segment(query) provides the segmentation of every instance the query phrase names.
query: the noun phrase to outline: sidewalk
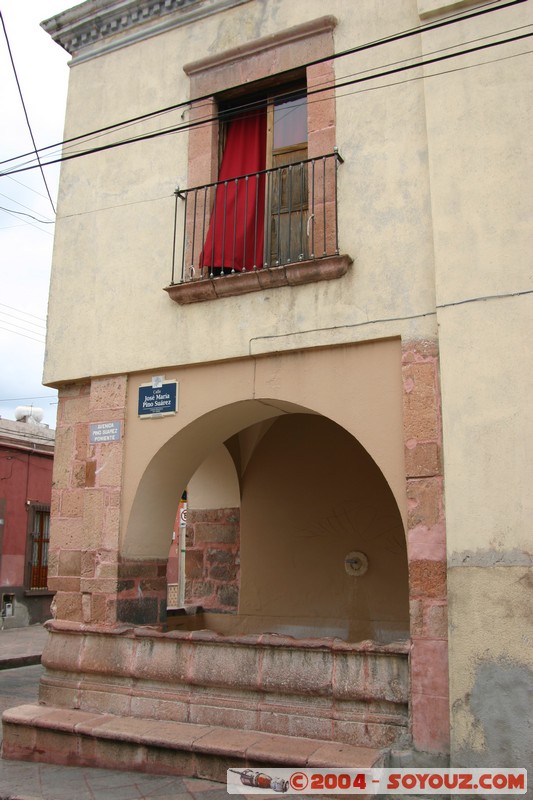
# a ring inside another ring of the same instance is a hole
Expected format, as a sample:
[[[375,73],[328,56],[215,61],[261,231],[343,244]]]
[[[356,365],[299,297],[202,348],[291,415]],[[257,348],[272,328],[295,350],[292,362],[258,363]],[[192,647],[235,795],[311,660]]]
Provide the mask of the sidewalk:
[[[33,625],[25,627],[0,630],[0,670],[36,664],[40,664],[41,656],[48,633],[42,625]]]
[[[205,780],[91,768],[65,767],[48,764],[0,760],[0,800],[227,800],[226,785]],[[37,625],[24,628],[0,630],[0,711],[9,707],[37,701],[38,684],[42,669],[39,662],[48,631],[41,626]]]

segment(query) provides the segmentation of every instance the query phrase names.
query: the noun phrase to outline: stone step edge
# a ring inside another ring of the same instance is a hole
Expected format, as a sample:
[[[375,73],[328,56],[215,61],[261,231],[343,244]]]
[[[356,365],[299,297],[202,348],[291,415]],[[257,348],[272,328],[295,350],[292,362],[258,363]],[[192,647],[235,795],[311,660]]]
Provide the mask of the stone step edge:
[[[5,710],[2,716],[5,738],[9,739],[9,726],[20,726],[56,732],[117,741],[148,747],[241,759],[248,763],[266,763],[299,767],[336,767],[367,768],[384,766],[388,751],[322,740],[216,726],[117,715],[33,704],[28,704]]]

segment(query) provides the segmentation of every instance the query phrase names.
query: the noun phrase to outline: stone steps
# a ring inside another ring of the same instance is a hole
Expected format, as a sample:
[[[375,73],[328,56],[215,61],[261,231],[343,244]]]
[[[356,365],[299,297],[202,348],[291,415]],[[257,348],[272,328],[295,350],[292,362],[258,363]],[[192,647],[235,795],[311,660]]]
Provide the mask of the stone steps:
[[[368,768],[384,766],[387,751],[316,739],[299,738],[250,730],[123,716],[40,705],[24,705],[3,712],[3,758],[77,766],[89,766],[140,771],[159,774],[184,775],[225,782],[227,768],[306,767]]]

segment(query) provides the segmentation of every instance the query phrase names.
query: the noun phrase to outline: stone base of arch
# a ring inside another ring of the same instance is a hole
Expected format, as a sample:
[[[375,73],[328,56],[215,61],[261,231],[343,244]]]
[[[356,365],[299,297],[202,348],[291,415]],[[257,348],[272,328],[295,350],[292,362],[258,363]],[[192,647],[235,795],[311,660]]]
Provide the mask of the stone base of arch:
[[[103,682],[111,673],[125,642],[150,640],[159,647],[161,635],[189,649],[191,640],[162,632],[165,621],[165,559],[122,554],[123,526],[125,439],[132,424],[127,399],[128,376],[118,376],[65,387],[60,392],[52,521],[52,539],[49,570],[50,588],[56,591],[51,641],[63,640],[60,648],[51,645],[46,662],[47,672],[42,684],[43,699],[65,708],[91,708],[82,693],[47,694],[51,676],[59,670],[75,679],[80,664],[76,648],[80,635],[103,642],[98,667],[92,672]],[[404,447],[404,500],[409,578],[410,638],[401,644],[402,652],[388,658],[402,661],[402,689],[406,694],[404,724],[391,723],[399,737],[383,736],[382,747],[411,747],[420,752],[444,754],[448,751],[447,605],[440,405],[437,346],[431,341],[401,342],[386,344],[400,376],[402,412],[398,415]],[[262,371],[268,372],[270,360],[277,380],[284,369],[283,359],[307,360],[306,369],[312,372],[325,352],[312,350],[260,358]],[[91,424],[113,420],[122,423],[120,440],[95,444],[90,443]],[[303,697],[321,696],[310,673],[301,675]],[[130,705],[141,704],[132,682],[126,692]],[[352,346],[373,349],[377,358],[381,351],[381,342]],[[288,735],[312,736],[312,727],[292,733]],[[376,700],[382,707],[389,701],[383,693]],[[90,697],[104,696],[98,687]],[[300,648],[314,654],[313,645]],[[233,595],[240,588],[233,578]],[[208,371],[217,365],[206,365],[200,369]],[[380,744],[369,736],[368,745]],[[261,649],[258,639],[251,649]]]

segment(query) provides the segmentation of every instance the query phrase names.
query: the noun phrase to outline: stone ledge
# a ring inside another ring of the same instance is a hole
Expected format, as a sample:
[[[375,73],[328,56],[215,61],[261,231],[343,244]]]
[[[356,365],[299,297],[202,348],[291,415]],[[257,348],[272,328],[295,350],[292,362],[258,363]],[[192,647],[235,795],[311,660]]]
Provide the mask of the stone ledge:
[[[113,625],[101,625],[58,619],[50,619],[42,625],[51,633],[63,633],[79,635],[84,637],[90,634],[102,635],[106,637],[126,637],[138,639],[152,638],[158,640],[193,642],[206,642],[210,644],[264,647],[294,648],[300,650],[322,650],[335,652],[402,655],[408,655],[411,650],[411,640],[399,641],[386,644],[378,643],[372,640],[364,640],[356,642],[349,642],[336,638],[296,638],[287,634],[267,633],[255,633],[224,635],[208,629],[194,630],[174,630],[164,631],[159,628],[148,626],[140,627],[125,623],[120,623]],[[196,613],[197,606],[191,606],[191,613]]]
[[[302,767],[370,768],[384,766],[388,750],[360,747],[335,742],[216,726],[156,720],[152,718],[138,718],[29,704],[5,711],[3,715],[4,737],[3,758],[84,766],[104,766],[163,774],[182,774],[225,781],[225,772],[228,766],[246,767],[261,764]]]
[[[326,280],[338,279],[344,275],[354,260],[348,255],[336,255],[313,260],[309,260],[261,270],[238,273],[212,278],[205,278],[167,286],[164,289],[172,300],[181,305],[207,301],[285,286],[293,286]]]

